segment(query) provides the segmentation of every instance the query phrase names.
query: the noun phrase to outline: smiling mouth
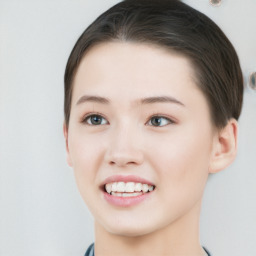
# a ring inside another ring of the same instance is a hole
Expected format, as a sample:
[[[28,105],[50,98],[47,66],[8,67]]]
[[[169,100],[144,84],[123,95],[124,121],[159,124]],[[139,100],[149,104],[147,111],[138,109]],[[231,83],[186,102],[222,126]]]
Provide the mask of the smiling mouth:
[[[143,183],[135,182],[111,182],[113,183],[108,183],[104,185],[104,191],[108,193],[110,195],[117,197],[133,197],[140,196],[147,193],[154,191],[155,187],[155,186]]]

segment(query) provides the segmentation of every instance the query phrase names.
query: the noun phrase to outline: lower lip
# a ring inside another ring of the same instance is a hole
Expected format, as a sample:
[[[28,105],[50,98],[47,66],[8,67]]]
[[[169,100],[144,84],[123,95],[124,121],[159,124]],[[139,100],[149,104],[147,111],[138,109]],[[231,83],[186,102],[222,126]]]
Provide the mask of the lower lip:
[[[116,206],[127,207],[139,204],[140,203],[147,199],[152,195],[153,191],[152,192],[146,193],[138,196],[128,197],[123,197],[113,196],[106,192],[104,192],[104,196],[105,200],[111,204]]]

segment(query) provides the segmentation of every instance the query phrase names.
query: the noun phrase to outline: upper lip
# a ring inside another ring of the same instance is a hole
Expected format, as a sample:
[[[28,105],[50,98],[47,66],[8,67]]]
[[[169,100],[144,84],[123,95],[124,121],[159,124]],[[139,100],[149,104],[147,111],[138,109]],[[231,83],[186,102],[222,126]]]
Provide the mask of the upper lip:
[[[121,175],[114,175],[105,179],[101,185],[104,185],[108,183],[117,182],[130,182],[141,183],[150,185],[155,186],[153,183],[146,179],[142,178],[138,176],[132,175],[125,175],[127,176]]]

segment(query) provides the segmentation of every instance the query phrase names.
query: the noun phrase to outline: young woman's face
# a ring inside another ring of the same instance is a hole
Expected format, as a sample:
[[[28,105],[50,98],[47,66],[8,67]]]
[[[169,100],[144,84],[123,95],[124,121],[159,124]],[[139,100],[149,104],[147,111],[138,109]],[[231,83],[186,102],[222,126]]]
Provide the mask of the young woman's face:
[[[112,234],[131,236],[147,234],[169,226],[188,214],[198,210],[207,178],[210,159],[211,159],[214,131],[210,118],[209,108],[205,97],[196,85],[192,67],[186,58],[157,47],[144,44],[117,42],[98,44],[90,50],[83,59],[75,76],[70,119],[68,131],[68,163],[73,167],[78,188],[85,202],[99,225]],[[118,189],[127,193],[117,192],[111,195],[104,190],[105,183],[110,191]],[[151,190],[153,185],[154,190],[147,193],[138,191],[142,188]]]

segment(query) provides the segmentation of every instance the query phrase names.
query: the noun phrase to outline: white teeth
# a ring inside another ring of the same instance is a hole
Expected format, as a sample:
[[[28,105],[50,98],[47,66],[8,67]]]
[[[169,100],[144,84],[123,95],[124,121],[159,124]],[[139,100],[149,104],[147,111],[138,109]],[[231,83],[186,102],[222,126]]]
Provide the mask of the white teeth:
[[[122,193],[112,192],[111,195],[115,196],[122,197]]]
[[[123,182],[117,182],[117,192],[125,192],[125,183]]]
[[[117,182],[116,182],[112,183],[111,191],[112,190],[113,191],[117,191]],[[111,183],[110,182],[110,184],[111,184]]]
[[[122,196],[125,197],[137,196],[142,194],[142,192],[138,193],[139,192],[135,193],[123,193]]]
[[[136,183],[135,186],[134,190],[137,192],[141,191],[142,189],[142,184],[140,183]]]
[[[146,184],[131,182],[126,182],[128,183],[122,182],[112,182],[114,183],[109,183],[105,185],[105,189],[109,194],[112,192],[120,192],[116,194],[119,194],[123,192],[133,193],[134,192],[144,192],[142,193],[150,192],[154,190],[154,186]]]
[[[111,195],[119,197],[133,197],[138,196],[144,194],[142,192],[132,193],[124,193],[112,192]]]
[[[134,182],[128,182],[127,184],[126,182],[125,191],[126,192],[134,192],[134,188],[135,184]]]
[[[111,193],[112,189],[112,184],[106,184],[106,186],[105,187],[107,192],[110,193]]]
[[[153,185],[152,187],[150,184],[149,189],[150,192],[153,191],[154,187],[153,189]]]
[[[148,192],[149,189],[148,184],[143,184],[142,187],[142,189],[144,193]]]

